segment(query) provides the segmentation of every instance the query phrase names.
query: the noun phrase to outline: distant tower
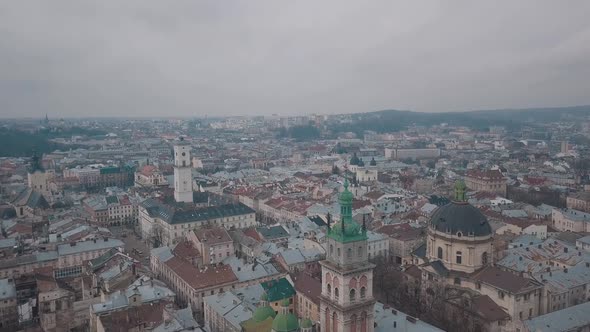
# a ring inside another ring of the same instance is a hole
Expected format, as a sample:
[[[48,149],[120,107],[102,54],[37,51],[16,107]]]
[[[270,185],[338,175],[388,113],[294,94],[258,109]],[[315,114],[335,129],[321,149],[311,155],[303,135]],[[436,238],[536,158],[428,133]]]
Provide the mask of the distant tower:
[[[41,157],[33,150],[33,155],[31,159],[30,166],[28,170],[27,178],[28,186],[32,189],[38,191],[43,194],[49,197],[50,193],[49,182],[49,175],[42,166]]]
[[[375,300],[372,292],[373,270],[375,265],[368,261],[366,229],[364,225],[362,227],[352,219],[352,207],[353,195],[348,189],[348,182],[346,179],[344,185],[345,189],[341,194],[339,198],[341,209],[341,219],[339,223],[334,223],[328,231],[327,236],[327,255],[326,260],[320,262],[322,269],[322,292],[320,298],[320,318],[322,331],[331,332],[347,332],[351,331],[364,332],[372,332],[374,328],[374,308]]]
[[[181,138],[179,142],[174,147],[174,189],[175,187],[174,197],[176,202],[193,202],[192,175],[190,160],[190,145]]]
[[[568,141],[562,141],[561,144],[560,152],[563,153],[567,153],[569,150],[569,146]]]

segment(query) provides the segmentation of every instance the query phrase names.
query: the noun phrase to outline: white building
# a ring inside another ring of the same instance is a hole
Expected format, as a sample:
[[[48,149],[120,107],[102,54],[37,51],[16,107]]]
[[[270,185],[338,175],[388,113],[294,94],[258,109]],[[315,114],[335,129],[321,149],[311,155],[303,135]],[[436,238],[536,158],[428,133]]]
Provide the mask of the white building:
[[[174,189],[175,187],[174,195],[176,202],[193,202],[192,174],[191,167],[190,146],[181,138],[179,143],[174,146]]]

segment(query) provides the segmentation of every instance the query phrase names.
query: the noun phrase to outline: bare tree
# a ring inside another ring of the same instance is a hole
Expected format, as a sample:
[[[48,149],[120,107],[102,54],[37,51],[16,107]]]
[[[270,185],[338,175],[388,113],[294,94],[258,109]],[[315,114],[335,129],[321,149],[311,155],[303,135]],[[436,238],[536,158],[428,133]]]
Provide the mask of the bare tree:
[[[149,240],[154,248],[160,247],[163,244],[164,240],[164,229],[158,224],[154,224],[151,229],[150,234]]]

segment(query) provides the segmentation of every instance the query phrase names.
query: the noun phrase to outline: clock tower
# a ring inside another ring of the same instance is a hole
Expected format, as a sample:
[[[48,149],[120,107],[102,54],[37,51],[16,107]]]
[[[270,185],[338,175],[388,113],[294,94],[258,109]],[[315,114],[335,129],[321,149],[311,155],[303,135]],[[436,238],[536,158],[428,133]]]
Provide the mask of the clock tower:
[[[191,168],[190,145],[181,137],[179,142],[174,145],[174,197],[176,202],[180,202],[193,203],[192,173]]]
[[[339,223],[329,224],[326,239],[327,251],[326,260],[320,262],[322,269],[322,292],[320,298],[320,318],[322,331],[329,332],[372,332],[374,328],[374,307],[375,301],[372,290],[373,273],[374,265],[368,261],[366,226],[361,226],[352,219],[352,207],[353,195],[348,189],[348,181],[345,179],[344,190],[340,195],[339,200],[341,210]]]

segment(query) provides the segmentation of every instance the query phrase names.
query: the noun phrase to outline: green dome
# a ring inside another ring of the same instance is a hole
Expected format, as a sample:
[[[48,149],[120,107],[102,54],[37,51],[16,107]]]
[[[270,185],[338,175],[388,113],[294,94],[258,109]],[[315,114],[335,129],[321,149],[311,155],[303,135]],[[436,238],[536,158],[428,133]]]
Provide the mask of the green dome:
[[[289,299],[285,298],[287,299],[283,299],[281,302],[281,306],[284,307],[289,307],[291,303]]]
[[[308,318],[306,318],[301,321],[301,326],[299,327],[304,328],[311,328],[313,325],[312,321]]]
[[[299,328],[299,323],[297,317],[291,313],[285,314],[278,314],[273,321],[272,325],[272,329],[276,332],[288,332],[297,331]]]
[[[359,159],[355,152],[349,163],[351,165],[358,165],[359,161]]]
[[[255,311],[253,315],[253,319],[257,322],[261,322],[265,320],[270,317],[275,318],[276,314],[276,312],[269,306],[259,306]]]

